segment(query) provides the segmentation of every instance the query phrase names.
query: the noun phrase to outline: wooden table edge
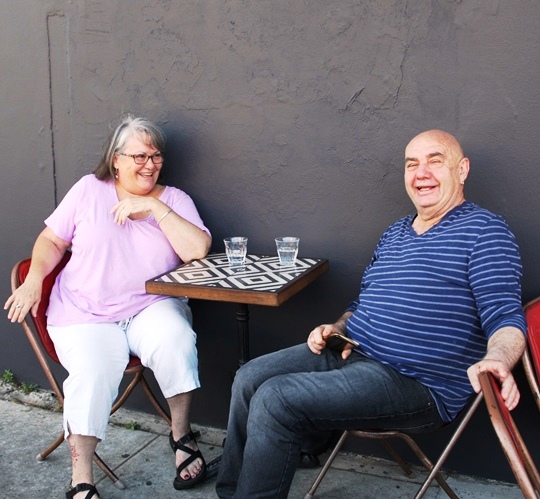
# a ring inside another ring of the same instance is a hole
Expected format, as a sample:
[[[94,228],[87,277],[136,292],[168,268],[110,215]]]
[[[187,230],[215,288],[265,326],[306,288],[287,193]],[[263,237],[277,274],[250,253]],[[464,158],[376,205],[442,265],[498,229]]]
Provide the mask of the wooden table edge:
[[[145,288],[147,293],[161,295],[182,297],[187,296],[188,298],[259,305],[272,306],[279,306],[322,275],[328,271],[329,263],[328,259],[315,259],[320,261],[315,264],[306,275],[301,275],[294,279],[286,286],[284,290],[278,293],[268,293],[257,291],[202,287],[195,285],[182,285],[178,283],[157,282],[152,279],[145,282]]]

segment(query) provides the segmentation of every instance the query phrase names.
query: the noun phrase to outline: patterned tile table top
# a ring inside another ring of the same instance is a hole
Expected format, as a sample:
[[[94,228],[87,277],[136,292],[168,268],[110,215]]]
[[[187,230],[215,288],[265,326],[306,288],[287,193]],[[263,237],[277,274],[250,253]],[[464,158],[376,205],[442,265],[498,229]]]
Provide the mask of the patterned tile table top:
[[[200,286],[273,293],[277,292],[285,286],[324,260],[312,258],[297,258],[295,266],[289,267],[281,267],[277,256],[247,255],[246,266],[238,269],[229,266],[227,258],[223,252],[219,254],[212,254],[203,259],[194,261],[183,265],[152,280],[153,282],[176,283],[183,285]]]

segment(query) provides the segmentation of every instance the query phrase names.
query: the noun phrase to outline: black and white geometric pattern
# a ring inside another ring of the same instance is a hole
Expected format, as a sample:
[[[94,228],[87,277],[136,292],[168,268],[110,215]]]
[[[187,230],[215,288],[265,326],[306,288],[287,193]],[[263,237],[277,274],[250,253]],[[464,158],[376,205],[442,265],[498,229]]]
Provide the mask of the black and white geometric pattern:
[[[288,267],[280,267],[278,256],[247,255],[245,267],[239,268],[230,267],[225,253],[209,254],[206,258],[182,265],[176,269],[154,279],[153,282],[175,283],[189,285],[253,291],[277,292],[284,286],[317,264],[322,259],[308,258],[297,258],[294,266]]]

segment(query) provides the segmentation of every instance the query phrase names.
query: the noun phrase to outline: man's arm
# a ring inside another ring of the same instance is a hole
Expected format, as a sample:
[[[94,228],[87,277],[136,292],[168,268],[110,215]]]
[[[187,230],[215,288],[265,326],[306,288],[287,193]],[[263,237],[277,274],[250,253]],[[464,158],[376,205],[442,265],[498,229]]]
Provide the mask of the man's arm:
[[[479,373],[485,371],[492,373],[498,379],[501,384],[501,394],[508,409],[511,410],[515,408],[519,402],[520,396],[518,388],[511,371],[520,358],[526,346],[526,340],[524,334],[518,329],[514,327],[503,327],[494,333],[489,340],[486,354],[484,359],[468,368],[467,373],[472,386],[477,394],[481,390],[478,378]]]
[[[308,337],[307,344],[311,351],[315,354],[320,355],[321,351],[326,347],[326,338],[332,333],[337,332],[346,335],[346,322],[353,312],[351,311],[346,311],[334,324],[324,324],[313,329]],[[349,356],[352,350],[352,345],[347,345],[342,352],[342,358],[345,359]]]

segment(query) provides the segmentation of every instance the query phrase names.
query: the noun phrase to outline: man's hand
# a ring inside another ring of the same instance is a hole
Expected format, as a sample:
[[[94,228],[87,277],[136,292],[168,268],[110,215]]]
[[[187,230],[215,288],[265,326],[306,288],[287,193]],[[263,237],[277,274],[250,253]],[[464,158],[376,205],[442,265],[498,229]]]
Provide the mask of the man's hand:
[[[485,359],[469,367],[467,371],[468,376],[472,386],[476,393],[480,393],[481,389],[478,377],[479,373],[484,372],[489,372],[501,383],[501,394],[506,406],[509,410],[513,410],[517,406],[520,399],[520,394],[514,378],[510,370],[501,361],[488,359]]]
[[[523,333],[515,327],[504,327],[494,333],[489,340],[487,352],[484,359],[468,368],[467,373],[472,386],[477,394],[481,391],[478,375],[481,372],[489,372],[501,383],[501,394],[505,402],[506,407],[510,410],[514,409],[518,404],[520,397],[519,391],[511,370],[519,359],[523,352],[526,345],[526,341]]]
[[[326,346],[326,338],[333,333],[338,333],[345,334],[347,320],[352,314],[352,312],[347,312],[333,324],[324,324],[317,327],[311,331],[308,337],[307,344],[309,348],[314,354],[319,355]],[[344,361],[349,357],[352,351],[352,345],[346,345],[343,350],[341,355]]]

